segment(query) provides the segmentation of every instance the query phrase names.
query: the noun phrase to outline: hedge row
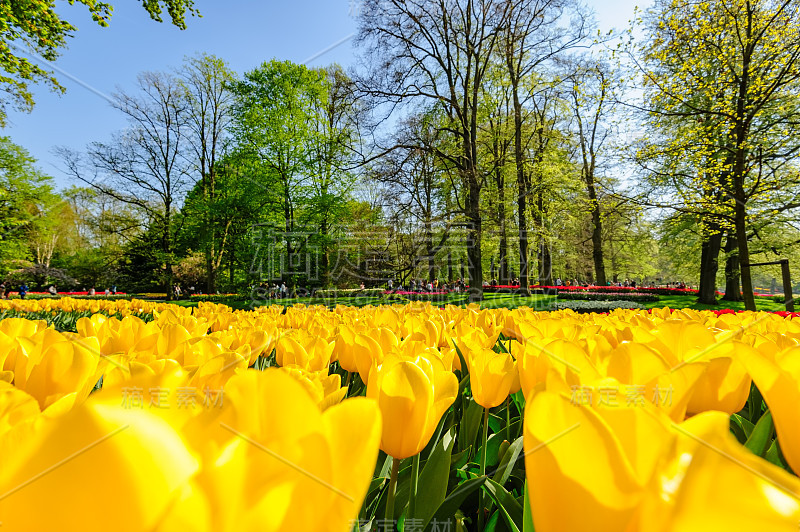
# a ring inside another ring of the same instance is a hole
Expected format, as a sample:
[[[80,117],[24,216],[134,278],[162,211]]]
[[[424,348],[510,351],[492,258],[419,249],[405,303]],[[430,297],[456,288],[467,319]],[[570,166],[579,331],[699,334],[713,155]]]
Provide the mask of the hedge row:
[[[547,287],[538,286],[535,288],[550,289],[556,289],[560,293],[570,292],[589,293],[645,293],[665,296],[688,295],[697,295],[699,291],[691,289],[686,289],[662,287],[629,287],[607,286],[561,286],[555,287],[551,286]]]
[[[642,309],[646,307],[638,303],[629,301],[566,301],[562,302],[558,301],[549,308],[552,310],[563,310],[570,309],[580,313],[597,313],[608,312],[615,309]]]
[[[570,300],[593,301],[617,301],[648,302],[655,302],[659,301],[659,296],[654,294],[638,293],[585,293],[572,292],[568,293],[560,293],[557,300]]]
[[[381,288],[368,288],[363,289],[323,289],[314,291],[313,297],[318,298],[356,297],[380,297],[384,295],[385,290]]]

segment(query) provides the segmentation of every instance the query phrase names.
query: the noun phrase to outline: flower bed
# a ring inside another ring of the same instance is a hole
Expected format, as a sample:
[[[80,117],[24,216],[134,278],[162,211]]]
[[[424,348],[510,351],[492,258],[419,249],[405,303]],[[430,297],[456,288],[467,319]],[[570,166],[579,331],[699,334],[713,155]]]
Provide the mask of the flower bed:
[[[800,376],[797,371],[798,314],[618,308],[601,315],[568,309],[540,313],[527,308],[486,310],[419,303],[365,307],[272,306],[244,312],[202,301],[193,309],[146,301],[62,300],[0,301],[0,482],[2,526],[11,530],[107,530],[168,532],[174,530],[368,530],[372,525],[419,530],[468,529],[560,531],[613,530],[748,530],[768,523],[768,530],[796,530],[800,512],[800,448]],[[78,316],[70,333],[56,330],[46,321],[11,316]],[[636,304],[631,302],[569,301],[558,305]]]
[[[565,301],[558,301],[551,306],[551,310],[563,310],[568,309],[583,313],[606,313],[615,309],[643,309],[644,306],[636,302],[628,300],[615,300],[601,300],[587,301],[583,300]]]
[[[546,286],[548,287],[537,286],[537,288],[551,289],[556,289],[559,293],[566,292],[612,293],[644,293],[668,296],[681,295],[697,295],[699,291],[692,289],[685,289],[665,287],[638,287],[598,286]]]
[[[654,294],[631,292],[627,293],[603,292],[562,292],[558,294],[558,301],[567,300],[600,301],[622,301],[645,302],[655,302],[659,301],[659,296]]]
[[[385,293],[385,290],[381,288],[366,288],[364,289],[318,289],[314,291],[312,297],[324,299],[331,299],[339,297],[379,297]]]

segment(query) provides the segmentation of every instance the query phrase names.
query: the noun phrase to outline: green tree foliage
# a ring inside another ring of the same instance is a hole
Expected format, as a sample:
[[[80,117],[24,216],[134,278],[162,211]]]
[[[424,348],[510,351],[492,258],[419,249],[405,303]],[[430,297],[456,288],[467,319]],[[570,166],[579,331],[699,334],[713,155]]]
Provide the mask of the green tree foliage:
[[[67,44],[67,39],[73,36],[77,28],[56,12],[54,0],[0,0],[0,34],[2,38],[0,49],[0,87],[6,96],[0,99],[0,125],[4,124],[8,104],[25,111],[33,107],[34,102],[29,83],[44,83],[52,89],[62,92],[66,90],[59,83],[53,73],[40,66],[25,55],[30,54],[38,55],[49,61],[55,61]],[[142,0],[142,4],[153,20],[160,22],[165,8],[173,24],[182,29],[186,28],[186,14],[197,14],[193,0]],[[87,7],[93,20],[101,26],[108,26],[114,7],[109,3],[96,0],[69,0],[69,4],[79,3]]]
[[[299,257],[322,250],[322,271],[304,272],[306,276],[324,280],[327,274],[331,229],[337,218],[341,215],[353,180],[350,170],[355,146],[358,142],[358,106],[349,81],[341,69],[315,70],[289,62],[271,61],[248,73],[231,87],[235,97],[232,129],[236,158],[245,170],[245,177],[255,183],[254,193],[272,214],[268,222],[276,222],[282,248],[288,264],[295,264]],[[293,285],[298,282],[298,278],[284,270],[282,280]],[[296,238],[311,227],[315,228],[312,238]]]
[[[7,274],[14,265],[11,261],[28,261],[32,258],[31,239],[42,232],[48,224],[51,212],[58,204],[58,198],[53,191],[52,180],[35,167],[35,161],[25,149],[15,144],[7,137],[0,137],[0,276]]]
[[[795,128],[800,112],[797,96],[800,89],[800,3],[786,0],[723,0],[716,2],[692,0],[659,0],[644,22],[649,38],[643,44],[643,69],[650,110],[650,124],[662,141],[644,147],[643,158],[660,160],[658,172],[674,179],[684,205],[703,216],[709,232],[718,234],[727,227],[734,232],[744,300],[748,309],[755,310],[751,275],[749,243],[753,221],[778,213],[775,202],[779,193],[787,203],[777,207],[791,208],[798,203],[797,169],[793,161],[800,148]]]

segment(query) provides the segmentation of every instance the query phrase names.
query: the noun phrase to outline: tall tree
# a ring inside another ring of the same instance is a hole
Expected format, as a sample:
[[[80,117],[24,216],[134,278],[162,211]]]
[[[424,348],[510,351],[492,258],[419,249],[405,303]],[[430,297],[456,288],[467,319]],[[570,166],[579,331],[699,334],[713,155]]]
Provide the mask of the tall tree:
[[[359,88],[382,101],[394,104],[426,101],[441,106],[449,121],[441,131],[454,136],[459,151],[449,153],[437,152],[437,156],[447,160],[458,170],[464,196],[460,203],[467,225],[467,247],[470,293],[472,299],[481,299],[483,283],[481,193],[484,181],[478,158],[479,107],[481,103],[481,88],[498,41],[498,35],[506,15],[505,5],[492,0],[366,0],[360,14],[358,41],[369,58],[372,69],[361,76]]]
[[[592,228],[591,238],[595,283],[602,286],[607,283],[603,250],[603,205],[599,196],[600,178],[603,151],[609,138],[610,130],[607,122],[609,114],[613,112],[614,100],[612,81],[612,74],[606,65],[600,62],[590,60],[578,66],[570,77],[571,85],[570,94],[577,136],[579,165],[581,175],[585,188],[591,216]]]
[[[95,142],[89,148],[87,165],[78,154],[61,149],[61,153],[71,174],[102,194],[134,207],[143,214],[143,221],[159,240],[159,257],[164,269],[163,280],[168,299],[172,299],[175,240],[174,214],[191,182],[192,165],[188,156],[189,114],[184,88],[172,74],[150,72],[138,75],[138,94],[118,93],[114,99],[114,107],[124,115],[129,126],[107,143]]]
[[[513,154],[516,171],[521,291],[528,292],[530,274],[529,261],[529,246],[530,242],[528,213],[532,190],[530,162],[527,157],[530,147],[526,137],[526,130],[542,132],[531,120],[537,118],[538,113],[525,113],[525,107],[542,87],[537,81],[545,78],[543,70],[553,67],[553,62],[566,52],[584,41],[590,28],[586,15],[578,3],[571,0],[506,0],[507,15],[501,34],[500,52],[506,67],[512,95],[514,122],[514,147]],[[540,257],[549,263],[547,248],[545,244],[540,250]],[[544,272],[545,280],[549,279],[549,265],[544,268],[540,264],[540,272]],[[570,17],[569,23],[565,24],[565,17]]]
[[[645,43],[644,70],[656,123],[659,119],[682,121],[684,138],[690,140],[703,138],[706,149],[692,156],[705,158],[707,163],[699,167],[697,188],[710,181],[729,205],[730,226],[735,230],[743,296],[746,309],[755,310],[749,246],[752,203],[768,188],[775,188],[789,173],[780,171],[800,152],[800,143],[793,131],[800,114],[800,104],[797,97],[800,90],[800,4],[791,0],[722,0],[718,2],[705,2],[694,0],[659,0],[645,23],[650,39]],[[709,123],[716,134],[708,136]]]
[[[226,234],[219,232],[221,224],[215,218],[214,204],[217,192],[217,162],[223,152],[232,117],[233,96],[228,87],[234,80],[234,74],[222,59],[209,55],[202,55],[186,59],[177,74],[185,92],[188,131],[187,140],[192,150],[202,192],[202,202],[206,207],[201,214],[205,223],[203,230],[205,241],[203,246],[206,269],[206,292],[212,294],[216,292],[216,279],[223,252],[221,241],[225,240]]]
[[[25,149],[11,141],[10,137],[2,136],[0,140],[0,276],[5,275],[11,267],[11,262],[15,259],[24,259],[30,257],[31,234],[35,232],[37,221],[41,220],[57,202],[52,187],[52,179],[36,168],[35,161]]]
[[[305,231],[304,223],[309,221],[307,208],[311,194],[311,176],[315,169],[315,148],[321,144],[320,132],[315,128],[316,112],[315,103],[328,100],[324,73],[297,64],[272,60],[245,74],[243,79],[234,83],[232,88],[235,98],[232,132],[241,156],[251,158],[255,172],[251,177],[259,182],[272,207],[276,210],[281,221],[287,264],[294,264],[299,254],[307,251],[306,240],[298,241],[293,233]],[[282,279],[294,287],[296,280],[290,268],[281,272]]]
[[[314,134],[311,138],[312,144],[310,157],[312,164],[310,175],[311,195],[309,205],[311,221],[318,227],[317,244],[320,249],[320,280],[325,287],[332,283],[330,254],[333,244],[331,236],[332,229],[346,212],[348,196],[356,183],[355,170],[362,140],[362,130],[365,126],[366,108],[358,96],[353,82],[339,65],[332,65],[320,71],[325,90],[317,93],[321,97],[313,102],[314,111],[312,123]]]
[[[509,256],[509,233],[508,200],[506,188],[510,164],[510,152],[514,137],[513,132],[513,114],[511,110],[511,98],[509,84],[504,82],[505,70],[495,66],[491,71],[491,78],[487,80],[482,89],[485,105],[484,113],[481,117],[482,158],[485,162],[482,172],[489,176],[490,186],[486,193],[487,198],[489,219],[496,225],[496,230],[499,235],[497,269],[497,279],[500,285],[510,285]]]
[[[398,253],[395,269],[403,280],[423,266],[426,271],[425,277],[432,283],[437,276],[436,257],[447,243],[450,233],[447,218],[447,189],[442,162],[435,157],[439,134],[436,121],[441,118],[434,112],[427,112],[403,121],[395,134],[394,141],[398,147],[380,160],[373,172],[373,178],[383,185],[384,207],[395,228],[404,238],[403,253]]]

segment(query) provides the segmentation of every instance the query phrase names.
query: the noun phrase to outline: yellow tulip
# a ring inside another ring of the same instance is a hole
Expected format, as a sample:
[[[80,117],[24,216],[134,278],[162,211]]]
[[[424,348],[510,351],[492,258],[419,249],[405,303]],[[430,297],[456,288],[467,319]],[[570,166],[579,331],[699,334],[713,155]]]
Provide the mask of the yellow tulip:
[[[323,340],[318,338],[310,338],[308,342],[304,345],[299,342],[295,339],[289,336],[283,336],[276,342],[276,360],[279,365],[283,367],[295,367],[311,371],[321,371],[327,369],[334,346]]]
[[[524,443],[531,509],[536,530],[541,532],[591,530],[626,530],[643,495],[643,487],[655,467],[667,429],[664,420],[647,415],[643,408],[621,408],[615,413],[614,425],[603,419],[594,408],[577,406],[566,396],[543,390],[528,401],[524,417]],[[628,447],[623,446],[622,436]]]
[[[36,399],[25,392],[16,388],[8,383],[0,382],[0,439],[15,426],[33,419],[40,414],[40,408]]]
[[[355,335],[352,350],[358,372],[363,382],[369,382],[370,376],[376,367],[381,364],[384,359],[385,354],[382,347],[377,340],[368,335],[359,333]]]
[[[730,435],[728,415],[718,412],[706,412],[679,424],[648,402],[635,406],[578,406],[566,395],[542,390],[527,405],[524,420],[524,443],[531,509],[536,531],[547,532],[580,530],[681,531],[688,530],[741,529],[742,518],[750,523],[744,530],[762,521],[786,531],[800,520],[800,481],[746,450]]]
[[[468,348],[463,351],[469,369],[471,390],[475,401],[485,408],[493,408],[503,403],[511,392],[513,386],[518,379],[516,363],[509,353],[498,353],[490,349],[483,348],[473,349]]]
[[[311,396],[315,402],[319,407],[323,411],[332,406],[341,402],[344,398],[348,389],[341,386],[341,377],[337,374],[328,375],[323,373],[314,373],[295,368],[279,368],[283,371],[287,373],[297,380]]]
[[[342,368],[351,373],[358,370],[356,363],[354,349],[355,337],[355,333],[351,327],[341,326],[334,340],[334,348],[332,352],[332,360],[337,360]]]
[[[298,530],[346,531],[358,514],[374,471],[381,429],[380,413],[375,402],[364,398],[349,399],[322,412],[303,386],[285,371],[272,368],[265,371],[246,370],[233,377],[225,387],[226,399],[224,408],[205,411],[194,419],[187,432],[203,461],[203,467],[191,484],[190,489],[172,509],[159,530],[265,531],[270,532]],[[253,405],[269,405],[269,408],[254,408]]]
[[[736,357],[734,352],[746,350],[755,351],[752,347],[738,341],[731,341],[721,346],[710,354],[707,367],[696,383],[690,400],[687,406],[687,414],[692,415],[706,411],[715,410],[732,414],[740,411],[746,404],[751,388],[752,380],[744,366]]]
[[[19,347],[15,356],[14,385],[35,397],[43,409],[65,396],[74,393],[80,402],[87,397],[102,374],[107,362],[99,352],[99,345],[96,338],[85,338],[71,337],[51,329],[45,329],[25,341],[18,339]]]
[[[22,337],[31,337],[39,331],[47,328],[47,323],[43,320],[29,320],[22,318],[8,318],[0,321],[0,332],[5,333],[9,338]]]
[[[81,406],[63,415],[44,420],[31,436],[12,443],[7,437],[2,450],[3,466],[0,470],[0,519],[8,530],[104,531],[110,529],[134,532],[153,530],[163,515],[176,501],[182,487],[197,470],[198,464],[174,429],[163,420],[147,411],[129,409],[96,401],[88,401]],[[47,511],[41,511],[46,501]]]
[[[367,388],[367,397],[377,400],[384,422],[380,448],[395,459],[404,459],[418,454],[427,444],[444,413],[454,401],[458,391],[458,382],[454,374],[446,370],[441,360],[421,356],[412,361],[404,359],[396,355],[388,355],[380,366],[371,371]]]
[[[704,532],[710,530],[763,530],[789,532],[796,531],[800,522],[800,479],[753,454],[740,445],[729,431],[729,415],[719,412],[707,412],[687,420],[679,426],[671,448],[664,454],[656,475],[652,478],[631,529],[643,532]]]

